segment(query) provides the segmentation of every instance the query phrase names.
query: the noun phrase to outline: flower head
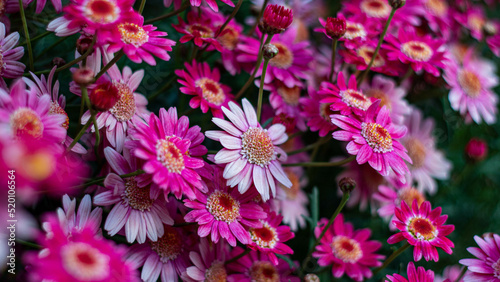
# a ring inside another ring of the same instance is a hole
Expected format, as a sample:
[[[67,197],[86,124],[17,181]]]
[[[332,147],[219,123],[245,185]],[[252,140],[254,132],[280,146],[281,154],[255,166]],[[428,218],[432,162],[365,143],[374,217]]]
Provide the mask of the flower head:
[[[13,32],[6,36],[6,28],[4,24],[0,22],[0,78],[16,78],[21,77],[25,69],[25,65],[18,61],[24,56],[24,50],[22,46],[15,47],[18,43],[20,36],[18,32]]]
[[[325,31],[328,36],[333,39],[338,39],[343,36],[346,32],[346,20],[342,18],[336,18],[328,17],[325,26]]]
[[[179,16],[179,24],[173,25],[174,29],[180,33],[185,34],[178,42],[185,43],[192,40],[197,47],[202,47],[203,44],[208,44],[209,47],[208,50],[213,50],[213,48],[217,49],[218,51],[222,51],[222,47],[215,37],[217,30],[211,18],[204,13],[203,12],[199,18],[197,12],[192,11],[187,14],[187,23],[183,21]]]
[[[482,160],[486,158],[488,153],[488,145],[484,140],[477,138],[473,138],[471,139],[470,139],[465,148],[465,152],[467,157],[474,161],[478,161]]]
[[[433,282],[434,280],[434,273],[431,269],[426,271],[423,267],[418,267],[418,269],[416,269],[414,263],[410,262],[407,267],[407,273],[408,279],[407,279],[400,275],[399,274],[387,275],[387,279],[392,282]]]
[[[190,259],[193,264],[192,266],[187,267],[186,271],[181,275],[182,280],[187,282],[206,281],[226,281],[228,275],[226,267],[224,263],[229,257],[229,252],[228,247],[225,243],[213,244],[206,238],[201,238],[199,244],[200,252],[191,251],[189,255]]]
[[[471,259],[461,259],[459,263],[467,267],[467,271],[464,277],[464,282],[481,281],[497,281],[500,277],[500,237],[498,234],[488,235],[483,238],[474,235],[474,239],[480,248],[470,247],[466,250],[477,258]]]
[[[262,23],[260,24],[260,28],[263,33],[272,34],[276,34],[282,32],[289,27],[293,20],[293,13],[291,9],[288,9],[280,5],[273,4],[266,6],[262,19]]]
[[[332,124],[330,116],[335,113],[329,108],[331,104],[327,103],[323,103],[319,101],[329,96],[325,93],[316,91],[314,88],[310,87],[308,89],[309,97],[303,97],[299,99],[299,101],[302,107],[301,115],[307,119],[307,125],[311,131],[319,131],[318,133],[320,137],[323,137],[334,130],[336,126]]]

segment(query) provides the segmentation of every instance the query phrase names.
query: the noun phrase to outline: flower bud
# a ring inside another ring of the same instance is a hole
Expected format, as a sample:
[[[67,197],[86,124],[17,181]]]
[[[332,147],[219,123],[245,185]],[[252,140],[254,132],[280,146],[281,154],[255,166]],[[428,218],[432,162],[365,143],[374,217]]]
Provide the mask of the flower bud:
[[[346,32],[346,23],[345,19],[334,18],[328,17],[326,23],[325,28],[327,35],[333,39],[337,39],[337,40],[343,36]]]
[[[484,140],[476,138],[472,138],[467,144],[465,148],[465,152],[468,158],[473,161],[480,161],[486,158],[488,151],[488,146],[486,142]]]
[[[59,57],[55,57],[52,61],[53,66],[55,66],[59,68],[60,67],[64,66],[66,63],[66,62],[63,58]]]
[[[269,44],[265,44],[262,49],[264,59],[268,60],[273,58],[279,53],[279,49],[274,45],[270,43]]]
[[[86,85],[91,84],[94,80],[94,73],[90,68],[84,67],[79,69],[78,69],[73,73],[72,77],[75,82],[80,85]]]
[[[90,37],[80,37],[77,41],[76,45],[78,53],[81,54],[83,54],[87,52],[92,43],[92,38]]]
[[[388,1],[392,8],[394,9],[398,9],[404,6],[406,2],[406,0],[390,0]]]
[[[289,27],[293,20],[293,15],[292,10],[280,5],[272,4],[273,5],[268,5],[265,9],[261,23],[259,25],[260,30],[264,33],[271,34],[277,34],[282,32]]]
[[[111,82],[105,82],[97,85],[92,91],[89,96],[90,101],[94,108],[99,111],[106,111],[110,109],[117,103],[120,98],[120,93],[117,87]]]
[[[304,278],[304,281],[307,282],[319,282],[320,280],[319,278],[316,274],[311,273],[307,274]]]
[[[345,177],[341,179],[340,178],[339,185],[340,189],[344,194],[347,193],[351,193],[352,191],[356,187],[356,183],[355,180],[349,177]]]

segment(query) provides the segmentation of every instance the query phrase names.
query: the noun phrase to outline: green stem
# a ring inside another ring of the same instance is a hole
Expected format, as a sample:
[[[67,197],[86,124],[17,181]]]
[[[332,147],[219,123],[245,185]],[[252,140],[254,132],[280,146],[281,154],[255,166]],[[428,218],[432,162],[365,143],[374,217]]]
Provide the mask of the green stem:
[[[123,50],[121,50],[115,55],[112,60],[105,65],[104,68],[102,68],[96,76],[95,75],[94,81],[97,81],[99,77],[103,75],[106,71],[114,65],[124,54]]]
[[[146,0],[142,0],[139,7],[138,12],[140,14],[142,14],[143,11],[146,3]]]
[[[182,12],[187,9],[190,5],[189,1],[185,1],[183,5],[177,10],[175,10],[167,14],[145,21],[144,24],[150,24],[156,21],[162,20],[176,15]]]
[[[79,132],[73,141],[70,145],[67,150],[69,152],[77,143],[80,139],[85,133],[89,127],[92,121],[89,119],[82,129]]]
[[[30,39],[31,43],[32,43],[52,33],[51,31],[47,31],[34,37]],[[21,46],[25,45],[29,42],[27,41],[24,42],[18,45]]]
[[[252,35],[256,29],[257,26],[260,21],[261,18],[263,14],[269,0],[265,0],[262,6],[258,16],[254,24],[250,30],[247,34],[248,35]]]
[[[235,261],[236,261],[246,255],[250,252],[250,249],[247,248],[246,250],[234,257],[224,262],[225,266],[226,265]]]
[[[258,96],[257,113],[257,121],[260,122],[260,119],[262,110],[263,90],[265,78],[266,73],[269,62],[269,59],[266,58],[264,61],[260,84]]]
[[[391,254],[384,262],[383,265],[378,268],[374,270],[373,274],[375,275],[386,267],[397,257],[407,249],[411,246],[408,242],[402,246]]]
[[[234,18],[242,4],[243,0],[238,0],[238,1],[230,16],[229,17],[224,23],[218,31],[216,35],[215,36],[216,39],[222,32],[231,20]]]
[[[333,39],[332,46],[331,64],[331,68],[329,80],[331,82],[333,82],[333,79],[335,70],[335,65],[336,51],[337,47],[338,39]]]
[[[322,238],[326,233],[329,228],[333,223],[338,214],[339,214],[349,199],[350,193],[346,192],[345,192],[342,197],[341,201],[339,205],[333,214],[328,223],[323,229],[322,232],[311,247],[305,260],[304,260],[302,264],[301,271],[302,272],[309,262],[315,249],[315,248],[320,242]]]
[[[95,144],[95,150],[96,154],[97,154],[100,141],[100,137],[98,124],[96,120],[96,114],[93,108],[92,107],[88,94],[86,86],[81,85],[82,98],[85,102],[90,111],[92,123],[94,124],[95,136],[96,139]]]
[[[87,187],[93,185],[98,184],[102,182],[107,178],[105,177],[100,177],[95,179],[84,183],[84,184],[75,187],[80,188]],[[119,175],[120,178],[127,178],[143,174],[145,173],[142,169],[138,169],[138,170],[127,174]]]
[[[309,167],[325,167],[340,166],[348,163],[352,161],[357,157],[355,156],[351,156],[343,160],[336,162],[314,162],[294,163],[287,163],[281,165],[284,167],[298,166]]]
[[[397,9],[393,8],[389,17],[386,23],[384,30],[379,39],[378,45],[377,46],[366,69],[358,80],[358,87],[365,78],[367,74],[370,70],[379,51],[382,43],[387,32],[393,17]]]
[[[465,274],[468,268],[467,266],[464,266],[461,272],[455,281],[456,282],[460,282],[461,280]]]
[[[297,154],[303,152],[308,151],[314,149],[327,142],[332,139],[331,138],[330,136],[324,136],[329,138],[324,138],[324,137],[320,139],[316,142],[307,146],[293,151],[287,152],[287,154],[288,156]]]
[[[42,247],[40,245],[30,242],[26,241],[16,238],[16,240],[15,241],[21,244],[22,245],[23,245],[33,248],[37,249],[41,249]]]
[[[25,36],[26,40],[27,50],[28,48],[29,61],[30,71],[33,72],[34,70],[34,63],[33,54],[30,37],[28,29],[27,22],[23,5],[23,0],[18,0],[19,4],[20,14],[23,26]]]

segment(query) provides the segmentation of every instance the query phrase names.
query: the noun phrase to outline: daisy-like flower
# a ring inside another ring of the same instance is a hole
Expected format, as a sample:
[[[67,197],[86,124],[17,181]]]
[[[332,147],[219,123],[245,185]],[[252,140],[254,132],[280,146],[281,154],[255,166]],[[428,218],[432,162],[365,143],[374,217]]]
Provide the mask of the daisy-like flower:
[[[460,282],[464,282],[464,281],[463,277],[457,281],[458,278],[461,277],[462,267],[459,265],[450,265],[452,266],[447,266],[444,270],[442,276],[436,275],[434,281],[437,282],[453,282],[455,281]]]
[[[224,263],[228,259],[229,255],[228,246],[224,243],[214,244],[205,238],[201,238],[199,244],[200,252],[190,252],[189,257],[193,265],[194,266],[187,267],[186,271],[181,276],[182,280],[187,282],[208,281],[226,281],[228,274]]]
[[[73,281],[77,282],[90,281],[102,282],[107,281],[139,281],[137,272],[131,263],[125,260],[125,248],[116,246],[113,242],[100,237],[96,237],[94,231],[93,227],[83,226],[81,230],[77,232],[73,232],[69,238],[66,234],[63,227],[54,216],[50,216],[45,224],[50,231],[47,235],[42,237],[39,242],[43,249],[37,254],[31,253],[27,259],[31,266],[30,275],[31,281]]]
[[[260,228],[263,224],[258,220],[267,218],[267,214],[254,200],[257,195],[253,190],[248,191],[241,195],[238,190],[229,188],[226,184],[226,182],[222,175],[222,169],[213,165],[213,178],[206,181],[209,190],[205,194],[195,191],[197,200],[185,200],[185,206],[192,209],[184,218],[188,222],[195,222],[199,223],[198,234],[201,238],[210,235],[211,241],[218,243],[220,238],[226,239],[229,244],[234,247],[238,241],[246,245],[250,243],[251,239],[245,228]]]
[[[384,105],[378,113],[380,101],[379,99],[370,106],[366,112],[366,116],[360,121],[354,118],[341,115],[332,115],[332,122],[341,129],[333,133],[333,138],[340,141],[349,141],[346,148],[349,154],[356,155],[356,159],[359,164],[367,163],[383,176],[387,176],[391,168],[394,171],[398,179],[404,183],[406,182],[404,175],[409,172],[408,168],[404,160],[410,163],[413,163],[406,152],[406,150],[397,139],[403,137],[406,132],[406,128],[392,124],[389,111]]]
[[[484,10],[482,6],[476,5],[472,5],[467,8],[463,14],[456,15],[455,17],[460,24],[468,29],[473,37],[478,40],[483,40],[483,29],[487,21],[487,18]]]
[[[209,109],[210,109],[214,117],[223,118],[223,114],[221,108],[223,106],[227,107],[229,101],[233,100],[234,96],[230,94],[231,89],[220,82],[220,73],[218,69],[211,70],[207,62],[199,63],[193,60],[192,64],[185,63],[185,69],[175,71],[175,74],[179,77],[178,82],[184,86],[180,87],[180,91],[185,94],[195,96],[190,100],[189,105],[194,109],[200,107],[203,113],[207,113]]]
[[[95,234],[101,234],[100,227],[102,216],[102,208],[94,208],[92,211],[92,201],[90,195],[85,195],[81,201],[77,211],[76,206],[76,198],[71,199],[67,194],[62,197],[63,207],[57,209],[57,216],[63,230],[67,236],[72,236],[73,232],[80,232],[85,228],[87,228]],[[43,227],[46,232],[50,232],[50,224],[44,222]]]
[[[419,72],[423,70],[432,75],[437,77],[440,76],[439,68],[444,68],[446,59],[445,56],[445,51],[443,48],[443,40],[438,39],[434,39],[429,35],[419,36],[416,32],[414,28],[400,28],[397,36],[388,34],[385,40],[391,44],[383,44],[383,47],[389,49],[387,56],[389,60],[398,60],[405,64],[409,64],[415,72]]]
[[[425,270],[424,267],[418,267],[418,269],[416,269],[414,263],[410,262],[407,267],[407,273],[408,279],[407,279],[401,275],[396,273],[392,275],[393,276],[389,275],[386,276],[389,281],[394,282],[434,282],[434,272],[431,270]]]
[[[482,59],[474,57],[471,50],[464,58],[461,66],[452,60],[445,69],[444,78],[451,88],[449,95],[451,106],[454,110],[458,111],[463,115],[469,114],[474,122],[479,123],[483,121],[489,124],[495,123],[496,118],[498,98],[492,90],[499,82],[496,72],[496,67],[492,62]]]
[[[216,0],[204,0],[204,1],[214,12],[218,12],[218,6],[216,2]],[[190,2],[191,6],[198,7],[200,7],[202,0],[190,0]],[[230,6],[230,7],[234,7],[236,5],[230,0],[219,0],[222,2]]]
[[[36,8],[35,13],[39,14],[40,13],[42,12],[45,7],[47,0],[37,0]],[[62,1],[60,0],[51,0],[51,2],[56,12],[56,13],[60,13],[62,10]]]
[[[0,78],[17,78],[22,76],[24,72],[25,65],[18,61],[24,56],[24,48],[21,46],[15,47],[18,43],[20,36],[18,32],[13,32],[6,36],[6,28],[4,24],[0,22]],[[17,2],[17,6],[19,5]]]
[[[250,251],[250,253],[227,265],[227,268],[231,274],[227,278],[227,282],[235,282],[239,281],[243,282],[262,281],[278,281],[299,282],[300,278],[290,275],[293,271],[288,264],[283,259],[279,259],[277,266],[270,261],[268,256],[263,253],[255,251]],[[240,247],[236,247],[231,252],[231,257],[235,257],[242,254],[245,251]]]
[[[178,25],[173,24],[174,29],[178,32],[185,35],[180,38],[179,42],[184,43],[188,42],[192,40],[196,46],[201,47],[206,43],[210,47],[206,50],[213,50],[213,48],[217,49],[218,51],[222,51],[222,46],[215,37],[217,30],[214,25],[210,17],[206,16],[204,12],[200,13],[200,17],[198,12],[192,11],[187,14],[187,23],[182,20],[182,18],[178,17],[179,23]],[[203,7],[201,11],[204,11]]]
[[[299,78],[306,79],[310,68],[309,64],[313,60],[312,53],[309,47],[309,41],[304,41],[296,42],[297,32],[297,28],[291,27],[284,32],[273,36],[271,43],[277,47],[279,52],[274,58],[270,59],[264,82],[268,84],[276,80],[280,81],[289,88],[302,84]],[[240,63],[249,64],[254,68],[258,58],[260,42],[258,38],[245,37],[240,44],[236,47],[241,53],[237,58]],[[256,77],[262,76],[263,64],[259,68],[256,73]],[[257,32],[259,38],[263,35],[257,30]]]
[[[363,82],[360,87],[364,94],[369,97],[373,97],[381,100],[381,106],[386,106],[391,114],[391,120],[397,124],[402,124],[404,117],[410,114],[411,109],[408,103],[403,99],[406,95],[406,90],[402,87],[397,87],[395,82],[391,78],[386,78],[380,75],[375,75],[372,80],[370,84]]]
[[[389,237],[387,243],[392,244],[405,240],[410,244],[414,246],[414,260],[419,261],[423,256],[426,261],[432,260],[437,261],[440,259],[436,248],[439,247],[447,253],[451,255],[454,245],[452,241],[445,237],[451,233],[456,228],[452,225],[444,225],[448,215],[441,215],[441,207],[431,210],[431,205],[428,201],[424,201],[419,207],[417,198],[412,203],[410,208],[405,201],[401,201],[401,208],[396,207],[395,214],[396,218],[392,223],[401,231]]]
[[[172,226],[174,222],[165,208],[166,203],[163,197],[158,197],[160,190],[156,187],[152,187],[151,183],[144,183],[140,186],[136,176],[123,179],[119,176],[137,171],[140,165],[136,158],[130,155],[128,150],[124,150],[124,157],[110,147],[106,147],[104,151],[105,156],[113,172],[109,173],[104,181],[104,185],[107,189],[97,194],[94,198],[94,204],[101,206],[113,206],[106,220],[104,227],[110,236],[113,236],[123,229],[128,242],[132,244],[136,239],[138,243],[144,243],[147,236],[150,240],[155,241],[164,234],[164,224]]]
[[[218,118],[212,118],[213,122],[224,130],[222,131],[207,131],[206,136],[213,140],[221,142],[224,148],[215,155],[214,159],[216,164],[225,164],[223,176],[227,180],[227,185],[233,187],[238,185],[238,191],[242,193],[246,192],[251,185],[253,183],[265,202],[270,198],[270,189],[273,197],[276,195],[276,187],[275,180],[287,187],[291,187],[292,183],[287,177],[281,166],[280,161],[286,161],[287,156],[285,152],[277,146],[284,143],[288,138],[285,132],[286,128],[281,124],[274,124],[268,129],[263,129],[257,119],[256,113],[253,107],[247,99],[242,99],[243,110],[233,102],[229,103],[229,109],[222,107],[223,112],[231,122]]]
[[[165,199],[171,191],[179,200],[183,194],[191,199],[196,198],[193,189],[203,189],[201,178],[195,170],[204,166],[204,161],[200,158],[207,153],[206,147],[202,145],[204,137],[199,126],[189,127],[189,119],[185,116],[178,118],[176,108],[170,108],[168,111],[163,108],[160,109],[159,118],[152,113],[147,124],[137,120],[136,127],[129,130],[129,135],[132,140],[127,141],[127,146],[132,149],[132,153],[137,157],[146,161],[142,168],[147,174],[151,175],[152,181],[164,190]]]
[[[261,219],[262,227],[256,228],[250,228],[248,232],[250,235],[251,242],[248,247],[267,255],[274,265],[278,265],[278,259],[275,254],[286,255],[293,254],[293,250],[288,246],[283,243],[294,238],[295,234],[290,231],[290,226],[280,225],[283,217],[272,211],[270,211],[266,219]]]
[[[428,191],[431,195],[436,193],[437,189],[437,184],[434,178],[444,180],[448,178],[452,167],[450,162],[446,159],[443,153],[435,148],[435,141],[432,132],[434,128],[434,121],[431,119],[424,119],[420,110],[413,108],[410,116],[406,119],[404,124],[408,130],[406,135],[400,140],[402,145],[407,149],[412,162],[409,166],[410,174],[407,175],[408,183],[417,182],[416,186],[421,192]]]
[[[500,274],[500,237],[498,234],[486,235],[482,238],[478,236],[474,236],[474,239],[480,248],[470,247],[466,250],[477,258],[472,259],[463,259],[458,262],[463,265],[468,267],[465,275],[463,279],[465,282],[482,281],[498,281]]]
[[[352,16],[347,18],[341,13],[337,13],[337,19],[344,19],[346,22],[346,31],[344,35],[337,40],[343,41],[346,48],[351,49],[355,46],[355,43],[361,43],[372,37],[376,35],[377,33],[374,28],[372,21],[368,21],[365,14]],[[326,22],[323,18],[319,18],[319,21],[323,28],[317,28],[313,30],[317,32],[322,32],[328,36],[326,32]]]
[[[330,104],[330,110],[336,112],[340,111],[341,114],[345,116],[349,116],[353,113],[359,116],[364,116],[365,112],[372,104],[377,99],[373,98],[369,98],[362,93],[357,87],[356,77],[353,75],[350,76],[347,86],[346,84],[343,72],[339,72],[337,82],[337,86],[327,81],[322,83],[318,92],[320,95],[327,96],[320,101],[322,103]]]
[[[449,38],[451,29],[451,21],[449,4],[444,0],[423,0],[422,3],[424,9],[421,10],[420,13],[427,21],[430,28],[433,32],[440,34],[445,38]]]
[[[388,0],[354,0],[343,2],[343,4],[346,14],[355,15],[365,15],[368,22],[374,22],[371,24],[376,24],[378,30],[382,30],[384,25],[392,10],[392,8]],[[418,16],[421,9],[420,5],[420,1],[406,1],[405,5],[397,10],[391,22],[391,26],[397,26],[406,25],[419,26],[421,22]]]
[[[276,80],[269,84],[264,86],[264,90],[268,90],[271,92],[269,96],[269,102],[275,111],[276,115],[284,114],[289,117],[294,119],[297,127],[302,131],[306,131],[307,129],[304,118],[301,116],[299,104],[300,96],[303,86],[301,85],[297,85],[293,87],[288,87],[278,80]]]
[[[313,87],[308,87],[308,91],[309,97],[304,97],[299,99],[301,106],[302,112],[301,114],[305,117],[307,121],[307,125],[311,131],[318,131],[319,136],[322,138],[337,128],[331,122],[330,114],[331,115],[335,114],[330,108],[331,104],[319,102],[323,99],[328,97],[327,93],[323,92],[316,91]]]
[[[362,281],[366,278],[371,278],[373,274],[370,268],[383,265],[380,261],[385,256],[374,253],[383,245],[379,241],[368,240],[371,235],[370,229],[366,229],[354,230],[352,224],[344,222],[343,214],[339,214],[321,239],[320,243],[313,254],[313,257],[318,258],[318,264],[321,266],[328,266],[332,265],[332,273],[334,277],[339,278],[346,274],[352,279],[356,281]],[[314,231],[316,238],[319,237],[328,221],[327,219],[323,218],[319,222]]]

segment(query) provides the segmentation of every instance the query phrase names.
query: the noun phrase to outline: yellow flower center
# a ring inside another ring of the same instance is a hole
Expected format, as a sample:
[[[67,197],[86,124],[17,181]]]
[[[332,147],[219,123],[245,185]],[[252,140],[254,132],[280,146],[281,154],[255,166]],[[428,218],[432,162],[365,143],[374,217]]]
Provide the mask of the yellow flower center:
[[[292,52],[288,47],[283,44],[279,43],[272,43],[278,48],[279,52],[274,58],[270,59],[269,64],[272,66],[283,69],[288,69],[292,64],[294,60],[294,56]]]
[[[202,90],[202,95],[205,100],[212,104],[216,105],[220,105],[225,101],[226,97],[219,83],[209,78],[204,77],[204,78],[199,79],[195,82],[196,86],[201,88]]]
[[[482,87],[481,86],[481,82],[479,78],[474,72],[467,70],[461,70],[458,74],[458,80],[459,84],[464,91],[468,96],[472,98],[476,98],[480,95]]]
[[[376,50],[372,47],[368,46],[365,45],[356,50],[357,55],[364,59],[366,65],[368,65],[372,58]],[[385,65],[385,61],[383,57],[378,53],[372,65],[374,67],[379,67]]]
[[[438,232],[436,228],[429,219],[425,218],[422,218],[416,217],[411,219],[408,225],[408,230],[416,239],[429,241],[437,237],[438,236]]]
[[[346,21],[346,32],[343,37],[349,40],[351,40],[360,37],[360,38],[364,38],[368,35],[365,29],[362,24],[348,21]]]
[[[430,46],[423,42],[419,41],[409,41],[401,45],[401,51],[408,57],[416,61],[426,62],[427,61],[432,57],[433,53],[433,52]]]
[[[213,215],[216,220],[220,221],[224,221],[229,224],[233,222],[240,217],[240,203],[229,194],[219,190],[217,190],[208,197],[206,206],[209,212]]]
[[[227,280],[227,273],[223,262],[218,261],[214,261],[210,267],[205,271],[205,282],[226,282]]]
[[[29,136],[35,139],[39,139],[43,136],[44,126],[38,114],[30,108],[23,107],[16,110],[10,117],[10,124],[14,135],[18,137]]]
[[[280,280],[279,273],[275,266],[270,262],[266,261],[255,261],[250,268],[249,273],[250,273],[251,281],[274,282],[279,282]]]
[[[296,86],[289,88],[284,85],[281,85],[277,90],[278,94],[282,97],[284,102],[289,105],[294,106],[298,105],[300,96],[300,91],[301,91],[300,87]]]
[[[348,90],[341,90],[339,93],[344,103],[351,107],[354,107],[363,110],[367,110],[371,104],[370,100],[365,96],[362,92],[351,89],[346,89]]]
[[[414,168],[418,168],[422,167],[425,163],[427,152],[425,145],[418,139],[416,138],[409,138],[405,143],[405,147],[408,151],[408,155],[409,155],[413,163],[412,165]]]
[[[66,116],[66,118],[65,122],[64,122],[60,125],[67,130],[69,127],[69,118],[67,114],[63,108],[57,103],[55,102],[51,102],[50,108],[49,110],[49,114],[61,114]]]
[[[79,242],[72,242],[62,247],[61,252],[63,266],[67,272],[68,272],[77,279],[81,281],[96,281],[105,279],[110,274],[109,263],[110,259],[108,255],[102,253],[97,249],[85,243]]]
[[[360,6],[361,10],[365,13],[370,17],[379,18],[387,18],[391,12],[392,8],[391,7],[387,2],[387,0],[365,0],[361,2]]]
[[[333,254],[339,259],[347,263],[356,263],[363,256],[363,252],[359,243],[355,240],[343,235],[338,235],[333,238],[331,245]]]
[[[278,234],[275,228],[271,226],[267,222],[263,222],[263,227],[259,228],[252,228],[249,230],[250,236],[253,242],[255,242],[259,247],[273,249],[276,245],[279,240],[278,235]]]
[[[417,201],[419,208],[420,206],[425,200],[425,196],[416,189],[412,187],[407,187],[399,190],[398,191],[398,200],[401,202],[405,201],[404,202],[410,207],[411,207],[414,200],[418,200]]]
[[[118,29],[121,35],[121,38],[124,43],[134,45],[135,47],[139,47],[141,46],[149,40],[149,36],[147,32],[140,26],[136,24],[132,23],[122,23],[118,25]]]
[[[425,2],[425,7],[435,15],[439,17],[445,16],[447,13],[448,9],[448,5],[445,1],[441,0],[427,0],[426,4]]]
[[[138,210],[142,212],[146,210],[149,211],[152,206],[153,206],[154,200],[150,198],[150,185],[143,187],[139,187],[135,178],[136,177],[132,177],[125,180],[125,189],[121,197],[124,203],[134,209]]]
[[[120,14],[120,10],[114,1],[106,0],[91,0],[87,2],[84,8],[84,14],[87,18],[96,23],[104,24],[108,24],[113,22],[117,20]]]
[[[180,149],[172,142],[168,140],[171,138],[167,138],[158,140],[156,146],[157,160],[161,162],[164,167],[171,173],[175,173],[179,174],[185,169],[184,157]]]
[[[249,163],[264,166],[276,158],[275,153],[274,145],[268,133],[265,129],[254,127],[250,127],[242,136],[242,147],[241,154],[244,155]]]
[[[393,151],[392,141],[392,137],[386,129],[380,125],[376,123],[362,123],[362,129],[361,134],[373,150],[374,152],[379,153],[385,153]]]
[[[168,226],[164,226],[164,235],[155,242],[150,242],[151,249],[156,252],[159,256],[161,261],[164,263],[168,262],[170,260],[175,260],[180,253],[182,252],[183,248],[183,239],[179,233],[175,228]]]
[[[127,84],[119,82],[114,82],[114,86],[118,89],[120,98],[113,107],[109,110],[119,122],[127,121],[131,120],[134,115],[135,115],[136,109],[135,99],[134,95],[132,91]]]

